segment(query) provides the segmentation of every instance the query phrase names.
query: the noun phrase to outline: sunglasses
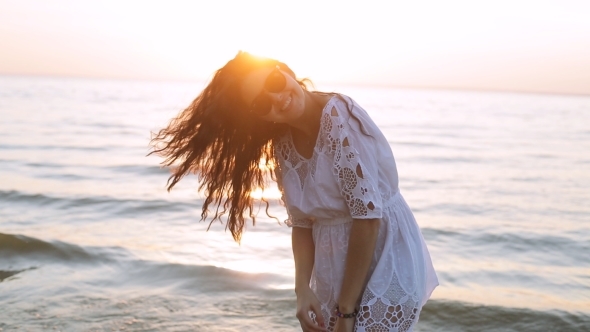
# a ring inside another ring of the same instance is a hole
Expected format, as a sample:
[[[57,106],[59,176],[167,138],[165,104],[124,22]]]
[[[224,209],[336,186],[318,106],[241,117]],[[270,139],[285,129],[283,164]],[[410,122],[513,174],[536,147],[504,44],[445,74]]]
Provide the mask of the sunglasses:
[[[272,109],[273,100],[268,94],[267,92],[273,93],[277,93],[283,91],[286,85],[286,78],[280,70],[278,65],[273,70],[268,76],[265,81],[263,87],[265,91],[261,92],[253,101],[250,107],[251,112],[259,116],[264,116],[268,114]]]

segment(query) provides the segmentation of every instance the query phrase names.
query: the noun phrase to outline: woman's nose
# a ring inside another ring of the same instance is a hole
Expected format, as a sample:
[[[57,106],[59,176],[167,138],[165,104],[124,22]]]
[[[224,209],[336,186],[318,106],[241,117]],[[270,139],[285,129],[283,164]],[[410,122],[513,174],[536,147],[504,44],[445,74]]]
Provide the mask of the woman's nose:
[[[274,104],[275,103],[280,103],[283,101],[283,97],[281,93],[282,92],[267,92],[267,93],[270,97]]]

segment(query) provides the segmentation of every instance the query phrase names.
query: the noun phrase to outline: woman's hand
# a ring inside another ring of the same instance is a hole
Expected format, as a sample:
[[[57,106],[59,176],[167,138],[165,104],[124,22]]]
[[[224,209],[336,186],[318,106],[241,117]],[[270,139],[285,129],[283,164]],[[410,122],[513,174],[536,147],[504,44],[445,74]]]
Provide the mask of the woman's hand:
[[[337,318],[337,320],[334,328],[334,332],[353,332],[355,320],[354,318]]]
[[[308,286],[302,290],[298,290],[297,295],[297,311],[296,316],[300,323],[303,332],[322,332],[326,331],[324,319],[321,309],[321,305],[314,293]],[[314,323],[309,314],[311,310],[315,315],[315,319],[318,324]]]

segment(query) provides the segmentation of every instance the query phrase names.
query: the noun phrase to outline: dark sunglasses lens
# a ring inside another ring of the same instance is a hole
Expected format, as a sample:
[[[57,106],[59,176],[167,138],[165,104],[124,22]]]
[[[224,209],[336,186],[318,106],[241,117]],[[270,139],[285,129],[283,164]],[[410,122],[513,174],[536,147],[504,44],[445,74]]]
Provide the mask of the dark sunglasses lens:
[[[275,69],[267,78],[264,85],[265,89],[269,92],[275,93],[280,92],[285,88],[286,84],[286,79],[284,75],[277,69]]]
[[[253,101],[251,109],[253,113],[259,116],[264,116],[268,114],[271,110],[272,108],[272,101],[268,95],[263,94],[259,96]]]

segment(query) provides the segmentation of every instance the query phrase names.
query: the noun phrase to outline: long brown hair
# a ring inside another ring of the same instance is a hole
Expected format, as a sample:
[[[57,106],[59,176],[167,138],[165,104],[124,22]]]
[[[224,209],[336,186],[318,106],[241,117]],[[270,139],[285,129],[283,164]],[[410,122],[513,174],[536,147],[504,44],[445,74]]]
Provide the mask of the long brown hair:
[[[272,176],[268,166],[276,163],[272,148],[272,139],[284,133],[288,125],[265,122],[249,112],[240,94],[241,82],[246,75],[255,69],[279,65],[281,69],[295,78],[293,71],[285,64],[273,59],[255,57],[245,52],[239,52],[234,58],[216,72],[210,82],[194,101],[157,134],[153,134],[151,142],[152,152],[165,158],[161,165],[172,167],[172,174],[168,180],[167,187],[169,192],[186,174],[196,173],[200,181],[199,190],[203,190],[206,197],[202,206],[201,221],[207,218],[211,203],[215,208],[214,215],[209,226],[228,212],[226,227],[231,233],[235,241],[239,242],[245,223],[244,212],[248,209],[248,215],[255,224],[254,199],[249,195],[253,189],[267,187],[267,179]],[[306,90],[307,79],[298,80],[301,87]],[[266,161],[266,168],[260,168],[261,159]],[[266,202],[268,216],[268,202]]]

